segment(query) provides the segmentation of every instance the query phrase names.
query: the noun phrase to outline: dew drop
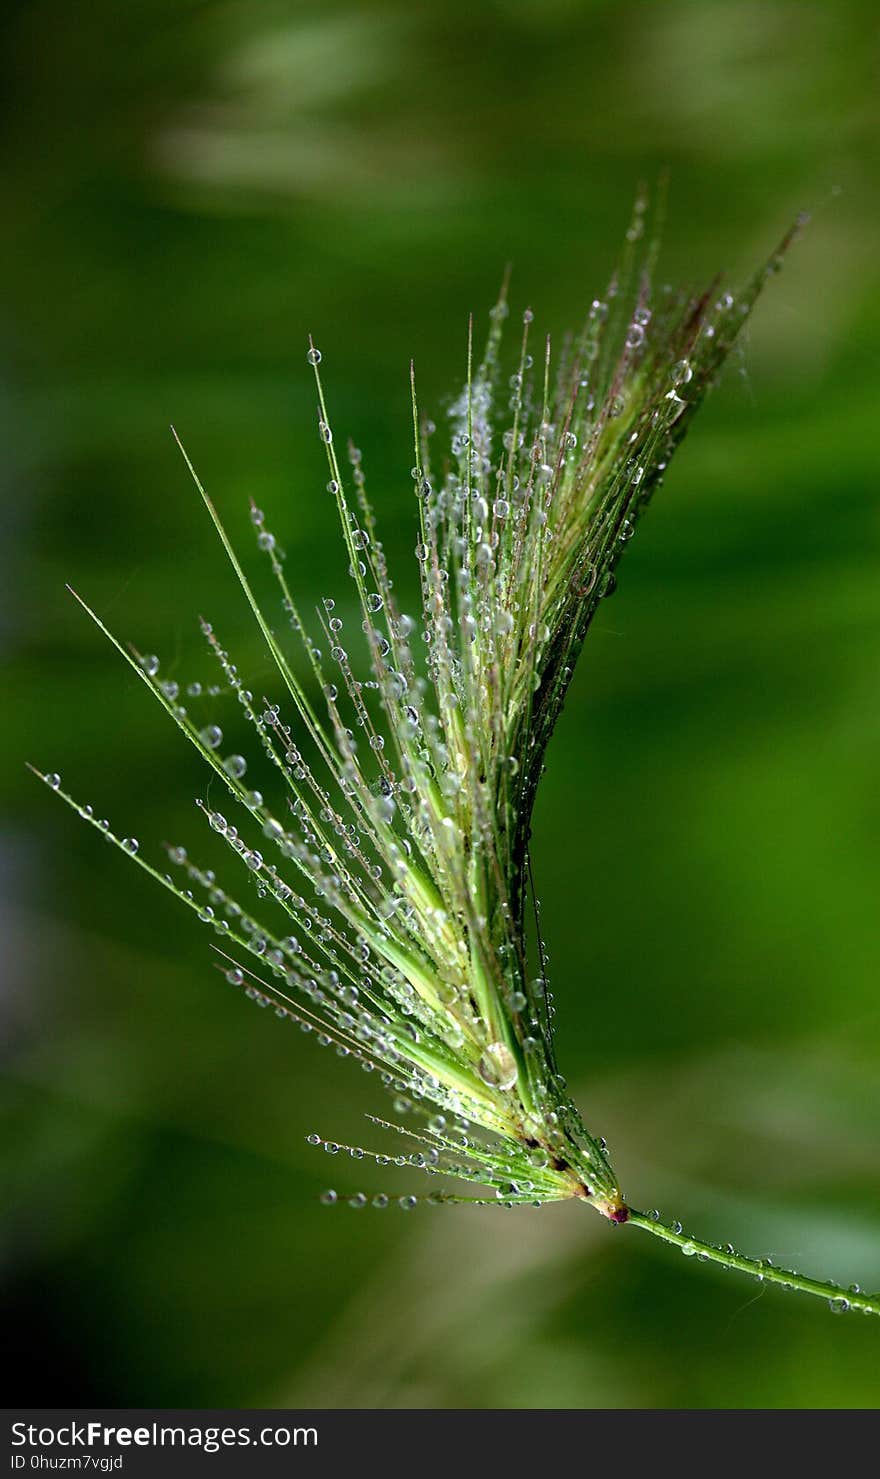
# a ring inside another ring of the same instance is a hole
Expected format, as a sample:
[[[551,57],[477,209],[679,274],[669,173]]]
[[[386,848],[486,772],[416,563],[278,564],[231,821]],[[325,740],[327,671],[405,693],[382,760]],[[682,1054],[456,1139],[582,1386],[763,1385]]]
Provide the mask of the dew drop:
[[[487,1086],[508,1091],[517,1081],[517,1068],[515,1060],[508,1047],[503,1042],[497,1041],[489,1044],[485,1049],[478,1063],[478,1071],[481,1078]]]

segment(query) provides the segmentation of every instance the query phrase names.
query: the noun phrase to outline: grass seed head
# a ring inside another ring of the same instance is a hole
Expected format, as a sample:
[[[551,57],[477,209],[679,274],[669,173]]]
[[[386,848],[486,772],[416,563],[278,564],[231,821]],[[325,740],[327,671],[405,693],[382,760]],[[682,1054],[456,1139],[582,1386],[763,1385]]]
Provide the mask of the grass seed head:
[[[513,330],[513,355],[502,354],[502,332],[511,328],[506,287],[492,311],[487,340],[478,358],[469,333],[466,379],[448,414],[448,436],[421,418],[412,378],[413,456],[419,608],[401,610],[387,566],[357,448],[341,458],[322,383],[320,351],[310,342],[307,358],[315,377],[317,421],[355,604],[324,598],[313,626],[302,619],[288,582],[281,544],[256,505],[250,519],[305,663],[269,622],[212,504],[186,458],[274,664],[274,692],[256,697],[208,620],[200,625],[222,689],[234,693],[272,786],[271,797],[251,788],[252,755],[226,750],[222,728],[192,716],[175,682],[163,680],[159,659],[125,647],[92,615],[213,772],[229,799],[199,809],[251,883],[231,893],[180,847],[169,848],[166,872],[69,796],[54,773],[44,781],[216,932],[220,966],[231,984],[379,1079],[394,1101],[393,1118],[374,1123],[398,1131],[407,1151],[394,1157],[309,1136],[325,1152],[414,1167],[444,1183],[475,1182],[488,1191],[467,1199],[445,1190],[427,1200],[496,1200],[508,1205],[580,1197],[616,1223],[629,1214],[603,1141],[588,1132],[557,1068],[553,1007],[540,931],[533,927],[529,843],[532,812],[549,742],[588,628],[616,585],[618,564],[707,390],[711,387],[778,256],[737,294],[713,287],[698,296],[652,285],[653,244],[643,249],[645,210],[639,201],[620,268],[556,358],[526,310]]]

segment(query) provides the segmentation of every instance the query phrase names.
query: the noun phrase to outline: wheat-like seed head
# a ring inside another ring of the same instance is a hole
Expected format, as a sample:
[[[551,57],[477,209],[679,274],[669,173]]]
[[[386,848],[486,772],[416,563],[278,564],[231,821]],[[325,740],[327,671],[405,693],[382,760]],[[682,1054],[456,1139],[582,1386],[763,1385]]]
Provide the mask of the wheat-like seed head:
[[[617,1222],[629,1212],[602,1142],[586,1131],[557,1068],[552,1005],[539,930],[530,942],[529,826],[547,746],[590,622],[615,585],[615,568],[673,453],[740,331],[777,256],[738,295],[713,288],[697,297],[652,286],[654,247],[642,248],[644,204],[638,203],[620,270],[555,363],[525,312],[513,362],[502,370],[501,335],[508,312],[506,288],[493,310],[486,348],[477,362],[469,335],[467,382],[449,411],[450,441],[419,417],[413,380],[414,466],[421,610],[413,617],[400,610],[366,491],[359,451],[339,458],[314,345],[307,352],[316,377],[318,422],[362,630],[348,629],[332,598],[318,608],[319,648],[294,603],[279,545],[256,506],[250,514],[289,623],[305,654],[305,676],[256,597],[209,498],[196,480],[275,665],[276,692],[256,699],[208,622],[200,624],[225,686],[236,694],[274,784],[270,799],[249,787],[245,756],[221,755],[222,731],[193,719],[155,659],[126,648],[92,615],[226,788],[230,804],[200,809],[249,876],[255,896],[244,904],[178,848],[168,849],[172,873],[161,872],[64,791],[56,774],[41,778],[215,930],[227,979],[379,1078],[395,1099],[394,1125],[411,1145],[397,1160],[436,1176],[478,1183],[506,1205],[580,1197]],[[431,1200],[483,1200],[442,1192]]]

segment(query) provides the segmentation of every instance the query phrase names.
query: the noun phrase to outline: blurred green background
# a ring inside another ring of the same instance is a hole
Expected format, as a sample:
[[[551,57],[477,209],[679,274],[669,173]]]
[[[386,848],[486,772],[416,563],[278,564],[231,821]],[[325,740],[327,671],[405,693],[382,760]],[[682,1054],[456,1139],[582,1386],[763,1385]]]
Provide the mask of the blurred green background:
[[[877,12],[871,3],[516,0],[318,0],[8,4],[2,24],[5,517],[4,879],[3,1265],[17,1402],[395,1406],[867,1406],[878,1399],[878,1335],[872,1323],[705,1268],[569,1205],[541,1212],[422,1208],[410,1215],[320,1208],[321,1188],[411,1190],[414,1174],[330,1163],[304,1143],[309,1130],[361,1141],[378,1088],[247,1003],[212,971],[208,936],[26,775],[24,758],[52,770],[153,857],[167,840],[224,866],[191,803],[205,788],[198,761],[63,591],[71,580],[107,620],[181,680],[213,677],[194,622],[204,612],[259,684],[268,668],[166,427],[172,419],[249,557],[248,495],[265,507],[304,608],[346,586],[317,438],[305,336],[321,344],[335,428],[359,441],[398,582],[408,588],[413,540],[407,370],[415,355],[423,403],[439,413],[462,376],[467,311],[484,318],[506,261],[514,263],[513,298],[555,334],[574,323],[610,273],[638,181],[672,173],[661,280],[748,272],[803,207],[814,221],[757,311],[749,341],[698,421],[591,635],[538,805],[534,859],[559,1008],[561,1059],[591,1128],[608,1136],[627,1194],[704,1234],[839,1280],[880,1286],[880,800],[880,590]],[[226,698],[204,703],[206,721],[232,722]]]

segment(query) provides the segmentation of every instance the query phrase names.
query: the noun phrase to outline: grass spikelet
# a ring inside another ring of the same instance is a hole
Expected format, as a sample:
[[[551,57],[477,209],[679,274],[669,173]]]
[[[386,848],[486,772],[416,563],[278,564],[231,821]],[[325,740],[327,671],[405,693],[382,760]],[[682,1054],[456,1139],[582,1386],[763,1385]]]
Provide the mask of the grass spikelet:
[[[448,439],[421,417],[412,375],[413,457],[420,609],[410,615],[399,606],[355,447],[341,457],[322,382],[320,352],[310,340],[307,358],[315,378],[317,422],[360,623],[347,631],[333,599],[325,598],[312,624],[302,618],[289,585],[281,549],[260,508],[250,518],[290,631],[282,635],[269,619],[182,444],[180,448],[273,662],[274,692],[255,698],[209,621],[200,626],[223,688],[235,693],[273,787],[268,797],[250,788],[247,756],[224,753],[218,726],[199,727],[152,658],[120,642],[78,595],[76,599],[153,694],[222,786],[226,800],[199,810],[251,882],[252,904],[174,846],[164,868],[146,861],[133,839],[120,837],[63,789],[56,774],[41,779],[217,934],[217,966],[232,985],[377,1078],[394,1101],[393,1118],[374,1123],[399,1135],[399,1155],[308,1137],[323,1152],[412,1168],[431,1180],[427,1197],[373,1195],[371,1204],[490,1200],[513,1206],[579,1198],[612,1222],[641,1226],[690,1253],[841,1303],[836,1288],[695,1240],[628,1205],[603,1141],[588,1131],[557,1067],[553,1008],[540,933],[533,924],[529,838],[537,787],[577,659],[597,610],[615,589],[618,564],[674,454],[786,246],[736,294],[714,285],[698,296],[653,288],[654,242],[646,243],[644,201],[638,202],[618,272],[557,359],[525,311],[509,362],[501,347],[509,315],[506,286],[492,311],[487,341],[478,356],[469,332],[466,381],[450,409]],[[879,1300],[851,1292],[842,1303],[880,1314]],[[475,1197],[446,1189],[464,1181],[482,1188]],[[351,1205],[366,1206],[366,1193],[352,1192]]]

